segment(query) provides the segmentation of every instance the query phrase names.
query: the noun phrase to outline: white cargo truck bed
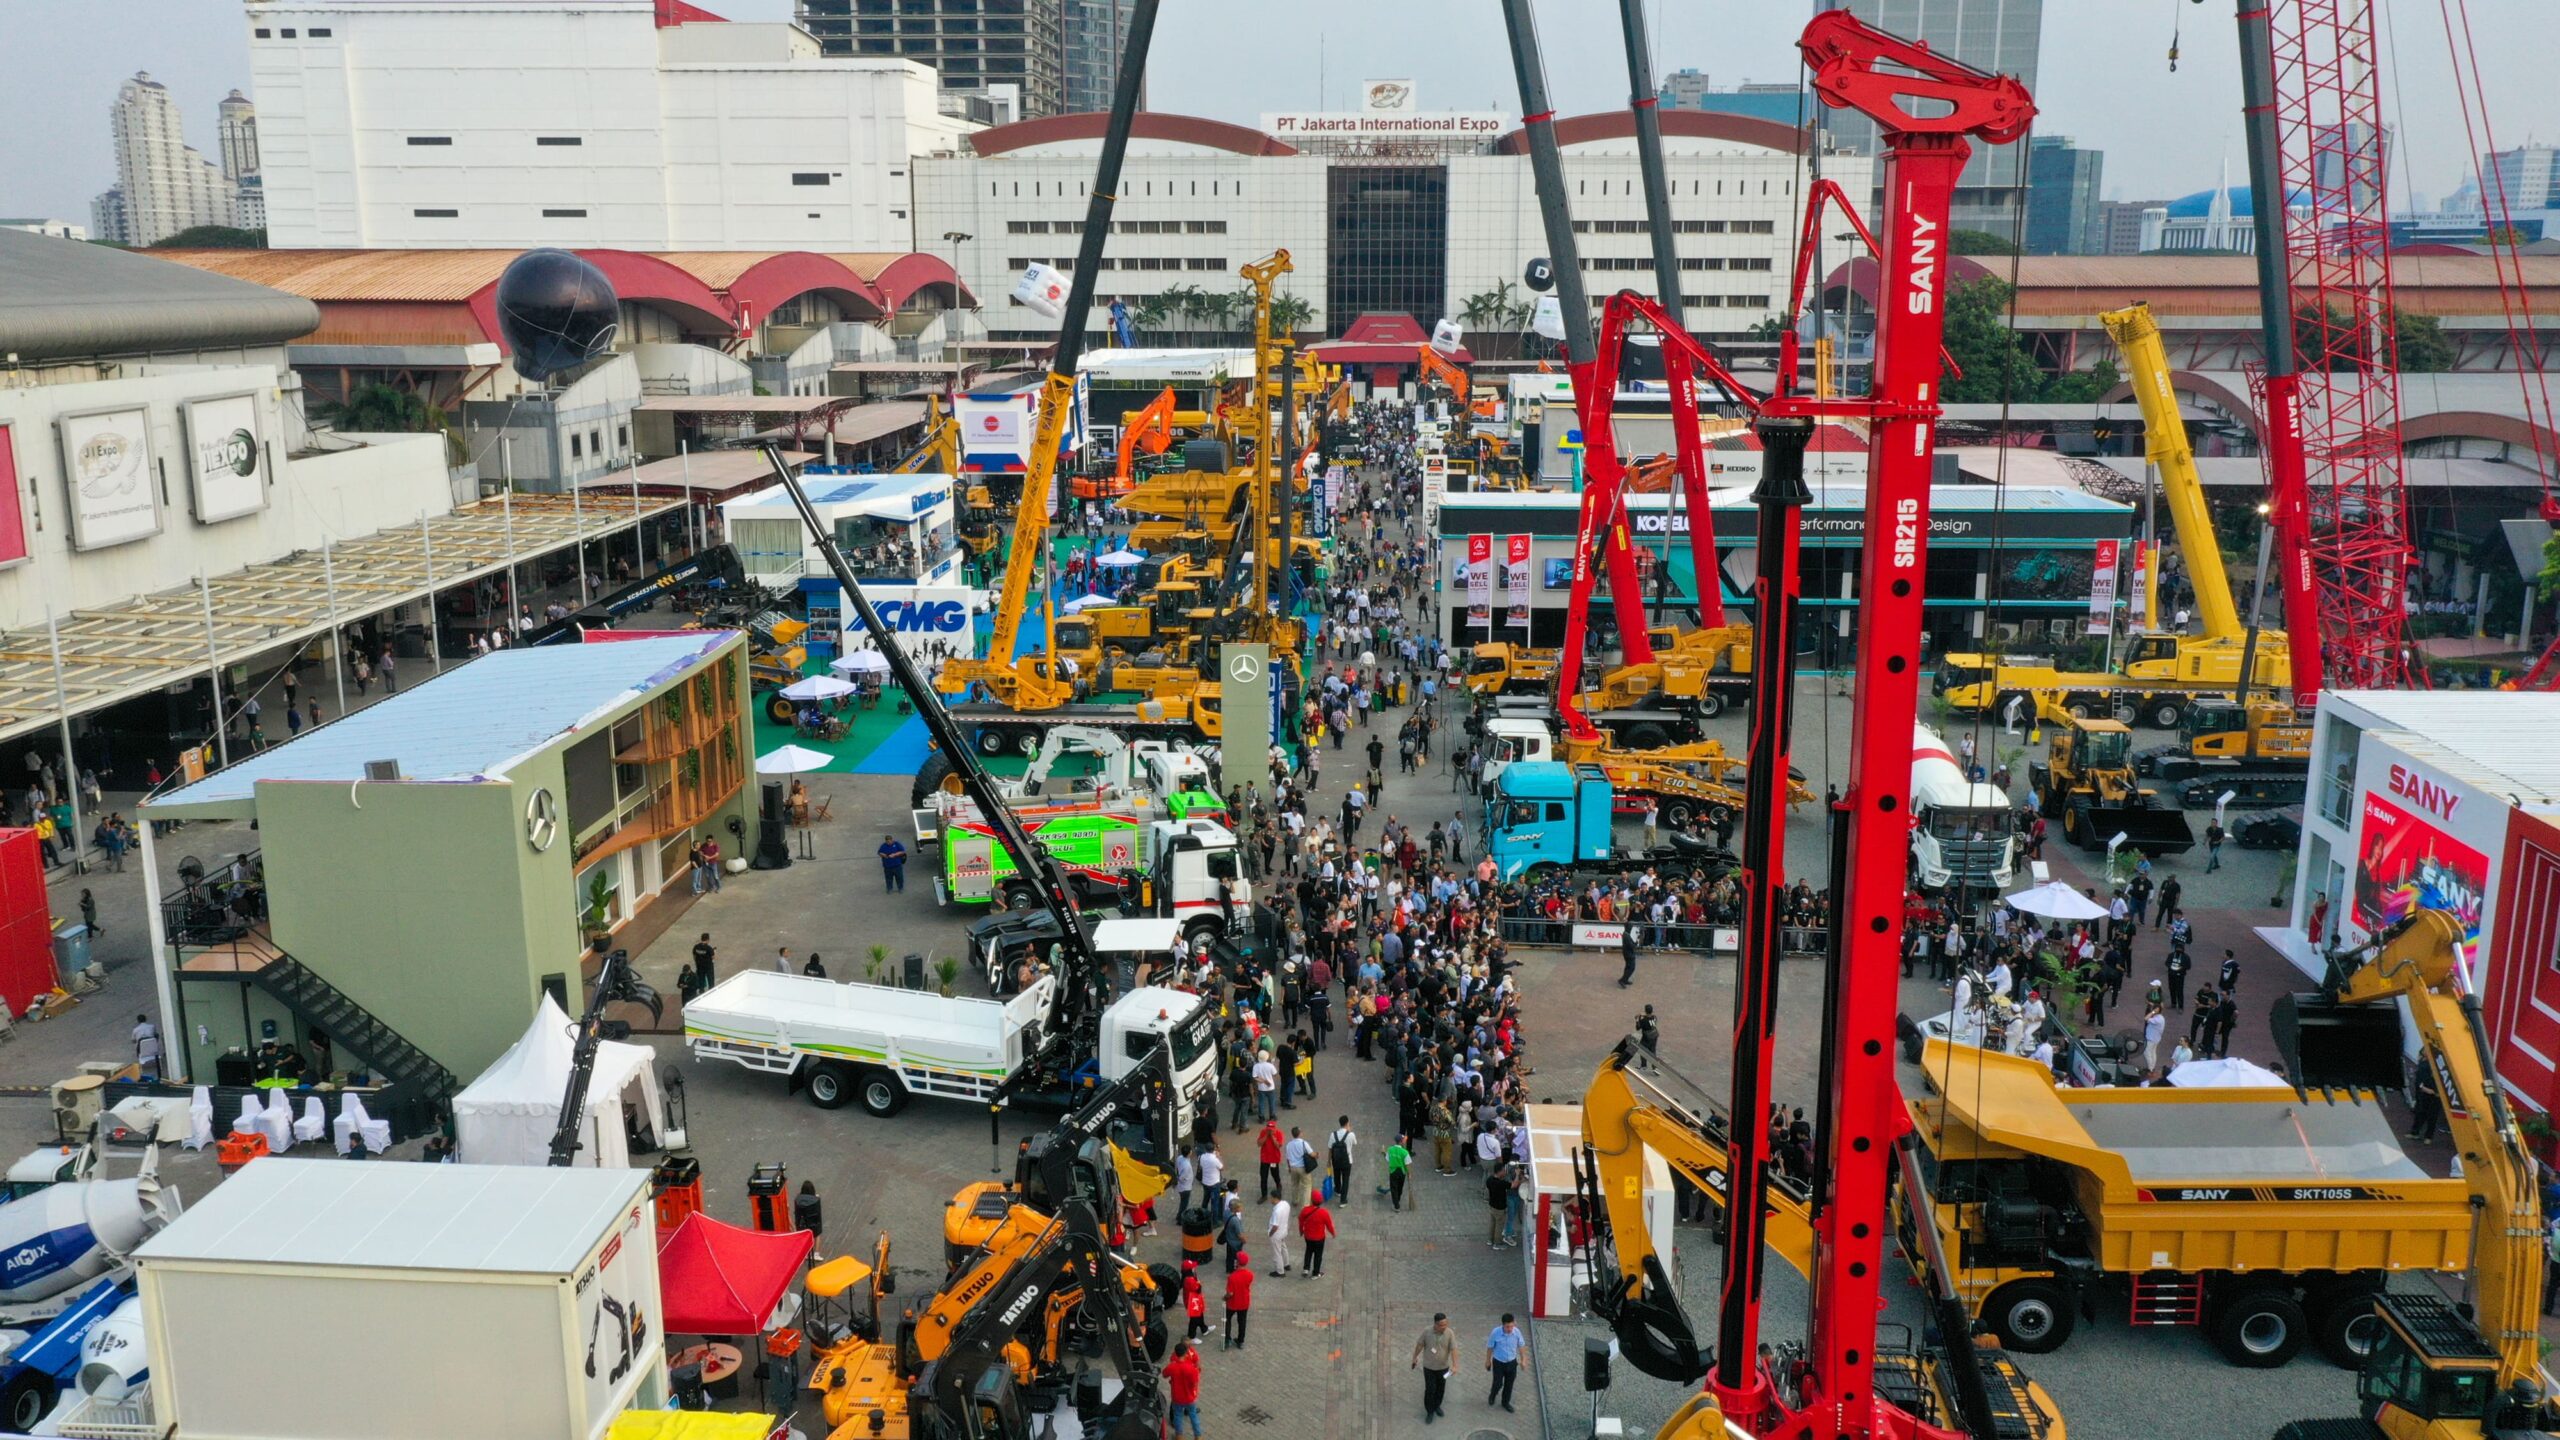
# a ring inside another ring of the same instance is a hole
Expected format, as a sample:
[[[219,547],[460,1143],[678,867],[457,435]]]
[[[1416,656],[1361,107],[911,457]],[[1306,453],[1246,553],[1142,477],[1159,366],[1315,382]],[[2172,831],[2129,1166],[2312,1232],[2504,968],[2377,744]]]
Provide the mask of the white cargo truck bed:
[[[722,1059],[767,1072],[790,1074],[831,1061],[855,1071],[893,1071],[906,1092],[983,1100],[1023,1064],[1056,982],[1045,979],[1005,1002],[765,971],[745,971],[722,982],[684,1007],[686,1041],[698,1059]],[[882,1108],[866,1095],[866,1108]]]

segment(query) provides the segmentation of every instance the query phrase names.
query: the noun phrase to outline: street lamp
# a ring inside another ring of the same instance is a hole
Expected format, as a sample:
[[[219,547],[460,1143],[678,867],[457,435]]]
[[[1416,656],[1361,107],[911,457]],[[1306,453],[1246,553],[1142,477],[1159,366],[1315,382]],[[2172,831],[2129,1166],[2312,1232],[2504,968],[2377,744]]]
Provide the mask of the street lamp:
[[[1841,378],[1841,394],[1849,394],[1848,378],[1855,351],[1854,319],[1855,295],[1854,266],[1857,256],[1853,253],[1844,302],[1843,333],[1843,354],[1840,360]],[[1857,241],[1860,237],[1855,230],[1834,233],[1832,238],[1844,242]]]
[[[959,247],[974,238],[970,233],[957,230],[943,232],[942,239],[952,246],[952,268],[956,279],[960,270],[960,262]]]

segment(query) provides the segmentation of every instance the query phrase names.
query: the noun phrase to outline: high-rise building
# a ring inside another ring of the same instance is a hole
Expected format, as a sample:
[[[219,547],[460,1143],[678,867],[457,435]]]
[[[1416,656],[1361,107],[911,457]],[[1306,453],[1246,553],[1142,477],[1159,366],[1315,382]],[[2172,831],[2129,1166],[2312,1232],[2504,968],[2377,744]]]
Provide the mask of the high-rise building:
[[[255,110],[249,99],[235,88],[218,106],[217,136],[221,170],[225,178],[237,182],[260,174]]]
[[[2113,256],[2141,253],[2145,212],[2163,208],[2169,203],[2165,200],[2099,201],[2094,253]]]
[[[1063,14],[1063,106],[1068,113],[1104,111],[1110,108],[1136,0],[1065,0]],[[1138,107],[1145,108],[1145,91],[1142,76]]]
[[[166,87],[142,72],[122,85],[110,113],[118,176],[118,186],[92,203],[98,238],[145,247],[192,226],[235,224],[235,188],[216,165],[184,142],[178,110]]]
[[[2029,254],[2101,254],[2099,210],[2103,152],[2079,148],[2070,137],[2037,137],[2031,139],[2023,250]]]
[[[1068,0],[796,0],[797,19],[830,57],[903,57],[934,67],[946,94],[987,94],[1001,86],[1018,86],[1020,118],[1037,118],[1067,111],[1063,66]],[[1101,0],[1102,8],[1115,8],[1118,0]]]
[[[1847,0],[1846,5],[1859,19],[1895,35],[1924,42],[1939,53],[1984,70],[2014,76],[2033,91],[2037,81],[2043,0]],[[1979,230],[2006,237],[2013,234],[2018,223],[2016,211],[2025,198],[2027,156],[2021,147],[1976,145],[1954,192],[1953,228]],[[1825,120],[1835,136],[1856,153],[1877,154],[1876,127],[1871,120],[1853,111],[1832,110]]]
[[[1658,86],[1658,100],[1661,105],[1673,108],[1701,108],[1700,99],[1712,91],[1708,73],[1692,68],[1681,68],[1663,77]]]

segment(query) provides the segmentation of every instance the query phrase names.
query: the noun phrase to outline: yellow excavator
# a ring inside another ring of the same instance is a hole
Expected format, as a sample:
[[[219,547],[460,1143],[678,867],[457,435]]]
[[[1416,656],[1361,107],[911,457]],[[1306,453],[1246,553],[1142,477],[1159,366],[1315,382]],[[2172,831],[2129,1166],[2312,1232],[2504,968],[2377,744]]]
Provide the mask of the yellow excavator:
[[[2083,716],[2102,716],[2122,709],[2159,728],[2174,729],[2194,702],[2236,692],[2246,662],[2252,687],[2274,691],[2290,688],[2291,676],[2288,643],[2283,630],[2245,626],[2233,596],[2174,389],[2165,347],[2146,303],[2098,316],[2126,361],[2126,375],[2144,417],[2147,458],[2156,469],[2195,596],[2201,634],[2148,633],[2131,636],[2117,673],[2070,672],[2036,661],[2011,662],[1987,653],[1950,653],[1942,657],[1934,687],[1953,709],[1974,714],[2002,711],[2012,697],[2028,696]]]
[[[2478,1440],[2560,1434],[2560,1414],[2541,1363],[2540,1310],[2546,1254],[2534,1159],[2496,1073],[2460,921],[2443,910],[2421,910],[2361,948],[2331,954],[2321,990],[2278,997],[2273,1018],[2276,1040],[2304,1102],[2358,1101],[2360,1091],[2405,1088],[2401,1013],[2404,1005],[2440,1102],[2473,1208],[2477,1236],[2468,1303],[2457,1305],[2428,1287],[2374,1295],[2379,1331],[2358,1372],[2359,1418],[2297,1421],[2277,1431],[2277,1440]]]
[[[1624,1357],[1646,1375],[1691,1385],[1705,1377],[1710,1364],[1653,1242],[1644,1207],[1645,1157],[1655,1153],[1723,1210],[1732,1202],[1727,1190],[1729,1116],[1630,1037],[1604,1058],[1583,1096],[1580,1177],[1591,1236],[1591,1311],[1611,1326]],[[1877,1382],[1905,1412],[1950,1429],[1960,1424],[1957,1365],[1970,1357],[1998,1434],[2026,1440],[2063,1440],[2066,1431],[2056,1402],[1995,1348],[1973,1347],[1955,1353],[1880,1344],[1875,1356]],[[1813,1273],[1817,1232],[1805,1186],[1773,1175],[1764,1195],[1768,1247],[1809,1281]],[[1674,1085],[1693,1096],[1694,1106],[1674,1094]],[[1676,1421],[1660,1434],[1680,1434]]]

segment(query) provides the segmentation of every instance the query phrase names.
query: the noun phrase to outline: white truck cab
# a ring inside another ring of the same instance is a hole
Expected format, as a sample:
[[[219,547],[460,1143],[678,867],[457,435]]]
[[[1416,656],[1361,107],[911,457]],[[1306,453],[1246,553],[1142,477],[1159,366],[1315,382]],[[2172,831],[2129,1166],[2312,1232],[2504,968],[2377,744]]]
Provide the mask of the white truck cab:
[[[1494,781],[1508,764],[1523,761],[1538,762],[1552,760],[1554,744],[1552,730],[1544,720],[1496,715],[1485,722],[1483,739],[1486,747],[1483,780],[1487,783]]]
[[[1157,1047],[1170,1047],[1170,1067],[1180,1104],[1173,1134],[1184,1135],[1200,1108],[1214,1104],[1217,1063],[1216,1012],[1198,994],[1150,984],[1130,991],[1107,1007],[1100,1022],[1100,1052],[1096,1057],[1099,1079],[1106,1085],[1126,1077]]]
[[[1242,849],[1233,831],[1211,819],[1153,821],[1150,834],[1149,903],[1154,912],[1181,921],[1182,932],[1196,949],[1231,929],[1239,930],[1248,923],[1255,893],[1244,873]]]

